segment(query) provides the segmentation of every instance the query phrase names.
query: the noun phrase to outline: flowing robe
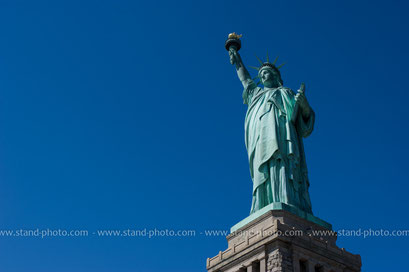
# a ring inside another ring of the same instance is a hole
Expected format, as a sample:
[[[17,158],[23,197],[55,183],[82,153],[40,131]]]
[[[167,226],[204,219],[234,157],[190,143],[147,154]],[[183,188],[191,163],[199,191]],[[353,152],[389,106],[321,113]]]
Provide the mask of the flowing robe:
[[[257,87],[252,80],[248,80],[243,93],[243,99],[248,108],[245,119],[245,142],[248,154],[251,177],[253,181],[253,197],[251,211],[253,213],[271,203],[279,202],[294,206],[304,211],[312,214],[311,205],[308,191],[309,183],[302,138],[310,135],[314,125],[315,115],[312,109],[309,118],[302,117],[301,110],[295,110],[295,94],[291,89],[283,87],[269,89]]]

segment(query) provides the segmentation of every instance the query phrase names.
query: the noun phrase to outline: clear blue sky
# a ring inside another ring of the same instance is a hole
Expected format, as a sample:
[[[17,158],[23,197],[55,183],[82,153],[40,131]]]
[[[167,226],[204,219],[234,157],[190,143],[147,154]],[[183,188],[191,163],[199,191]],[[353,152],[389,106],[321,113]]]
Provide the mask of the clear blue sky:
[[[281,71],[285,85],[296,90],[302,81],[306,83],[306,95],[317,115],[315,131],[305,142],[311,184],[310,193],[315,215],[333,224],[334,229],[409,229],[408,203],[409,179],[408,165],[409,113],[408,101],[409,23],[407,16],[408,4],[402,1],[185,1],[1,1],[0,6],[0,229],[85,229],[90,231],[90,237],[0,237],[0,270],[8,272],[52,272],[205,271],[205,260],[227,247],[225,238],[200,235],[206,229],[226,230],[249,214],[252,188],[244,142],[244,117],[246,108],[241,99],[242,88],[223,45],[227,34],[234,31],[243,34],[241,54],[246,65],[258,65],[254,53],[263,58],[268,49],[270,56],[280,55],[278,63],[287,62]],[[409,237],[339,237],[338,245],[362,256],[364,271],[403,271],[409,257]],[[91,233],[101,229],[128,229],[189,229],[198,231],[195,237],[115,238],[97,237]]]

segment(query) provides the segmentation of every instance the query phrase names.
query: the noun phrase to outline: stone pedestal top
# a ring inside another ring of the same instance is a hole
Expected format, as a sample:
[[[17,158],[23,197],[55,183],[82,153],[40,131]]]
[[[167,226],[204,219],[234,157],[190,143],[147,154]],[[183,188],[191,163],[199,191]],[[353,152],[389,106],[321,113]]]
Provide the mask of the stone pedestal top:
[[[337,247],[336,242],[337,237],[336,233],[330,229],[294,214],[286,210],[267,210],[260,216],[239,227],[234,228],[234,231],[226,237],[228,242],[228,248],[212,258],[207,258],[207,270],[210,272],[237,272],[249,267],[263,267],[264,270],[257,270],[262,272],[279,271],[300,271],[298,267],[305,264],[311,267],[324,267],[326,270],[315,270],[318,271],[331,271],[338,272],[342,271],[355,272],[360,271],[361,265],[361,260],[360,256],[347,252],[345,249]]]
[[[304,212],[296,207],[292,206],[282,203],[272,203],[254,213],[249,216],[233,226],[230,231],[233,232],[262,216],[264,214],[270,211],[287,211],[300,217],[308,221],[312,222],[325,228],[331,230],[333,225],[309,213]]]

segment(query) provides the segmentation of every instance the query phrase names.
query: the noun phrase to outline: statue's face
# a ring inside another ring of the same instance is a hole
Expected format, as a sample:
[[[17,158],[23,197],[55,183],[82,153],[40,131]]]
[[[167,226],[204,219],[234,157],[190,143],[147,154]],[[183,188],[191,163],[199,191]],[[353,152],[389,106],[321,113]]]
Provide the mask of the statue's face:
[[[260,76],[264,84],[265,81],[272,80],[273,78],[273,74],[271,70],[269,69],[265,69],[261,71]]]
[[[276,79],[275,81],[275,76],[276,76],[273,70],[271,69],[263,69],[260,73],[260,77],[262,82],[264,86],[269,87],[274,87],[273,84],[274,86]]]

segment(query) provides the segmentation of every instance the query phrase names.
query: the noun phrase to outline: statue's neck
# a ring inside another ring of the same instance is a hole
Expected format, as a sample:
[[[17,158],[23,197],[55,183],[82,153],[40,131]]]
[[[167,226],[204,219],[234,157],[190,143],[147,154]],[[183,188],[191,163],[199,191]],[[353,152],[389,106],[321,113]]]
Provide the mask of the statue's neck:
[[[271,84],[264,85],[264,88],[267,88],[272,89],[280,87],[280,86],[281,85],[276,82],[267,82]]]

